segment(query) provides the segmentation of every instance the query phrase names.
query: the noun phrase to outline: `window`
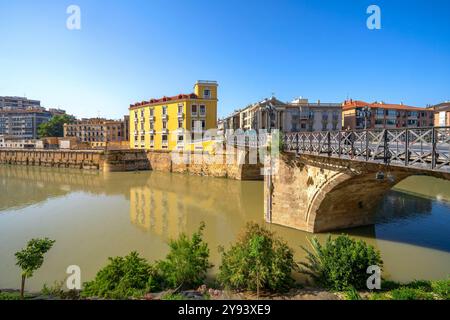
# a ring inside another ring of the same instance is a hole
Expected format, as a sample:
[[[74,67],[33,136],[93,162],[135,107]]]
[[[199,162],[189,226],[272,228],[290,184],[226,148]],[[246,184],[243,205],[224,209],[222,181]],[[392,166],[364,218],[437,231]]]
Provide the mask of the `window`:
[[[209,99],[211,97],[211,93],[210,89],[204,89],[204,98]]]
[[[167,129],[167,121],[163,121],[162,125],[163,123],[163,129]]]
[[[192,105],[191,107],[191,111],[192,115],[197,115],[197,105]]]
[[[167,106],[163,106],[162,109],[162,113],[163,115],[167,115]]]
[[[154,130],[154,122],[150,122],[150,130]]]
[[[178,105],[178,114],[183,114],[183,105]]]
[[[178,123],[178,128],[181,129],[183,128],[183,120],[179,120]]]
[[[200,105],[200,115],[205,115],[206,113],[206,109],[205,105]]]
[[[178,143],[182,143],[184,139],[184,136],[182,135],[178,135],[178,140],[177,138]]]
[[[153,117],[154,115],[154,110],[152,107],[150,110],[150,116]]]

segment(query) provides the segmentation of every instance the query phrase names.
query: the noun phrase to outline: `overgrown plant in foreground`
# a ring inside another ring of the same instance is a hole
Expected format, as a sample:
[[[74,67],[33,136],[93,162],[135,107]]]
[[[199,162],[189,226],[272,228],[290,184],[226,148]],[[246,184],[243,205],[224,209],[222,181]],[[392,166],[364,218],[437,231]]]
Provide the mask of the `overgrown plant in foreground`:
[[[227,252],[221,247],[222,257],[222,264],[219,271],[218,280],[226,287],[238,290],[252,290],[250,291],[268,290],[277,292],[287,290],[293,283],[292,273],[297,267],[293,257],[293,250],[289,248],[286,242],[277,237],[271,232],[255,223],[248,223],[245,230],[236,243]]]
[[[81,294],[84,297],[98,297],[112,299],[125,299],[133,297],[140,297],[153,290],[158,290],[159,277],[154,267],[149,264],[144,258],[141,258],[137,252],[131,252],[128,256],[122,257],[109,258],[110,263],[98,272],[94,280],[84,284],[84,288]]]
[[[24,297],[25,284],[26,278],[32,277],[34,272],[41,267],[44,261],[44,254],[48,252],[56,241],[46,238],[41,239],[33,239],[28,242],[26,247],[20,251],[15,253],[16,260],[16,264],[22,269],[21,282],[21,290],[20,295],[23,300]]]
[[[366,282],[369,275],[366,272],[368,267],[372,265],[376,265],[382,268],[382,261],[379,252],[373,247],[360,240],[355,240],[346,235],[341,235],[334,239],[329,237],[324,245],[321,245],[316,237],[310,240],[312,251],[302,247],[307,253],[306,259],[308,261],[299,263],[303,266],[302,272],[311,276],[317,284],[331,290],[344,291],[352,287],[356,289],[361,289],[366,288]]]
[[[145,259],[140,257],[137,252],[132,252],[128,256],[124,257],[109,258],[110,263],[98,272],[94,280],[84,284],[84,289],[81,294],[84,297],[98,297],[112,299],[122,299],[143,297],[147,292],[154,292],[170,288],[194,288],[203,283],[206,277],[207,270],[212,266],[208,261],[209,255],[209,250],[207,244],[202,241],[202,233],[205,227],[203,222],[198,231],[193,234],[191,238],[182,233],[177,240],[172,240],[169,244],[170,250],[165,260],[151,264]]]
[[[205,225],[203,222],[197,231],[189,238],[186,234],[182,233],[177,240],[171,240],[169,244],[170,251],[164,260],[160,261],[157,265],[166,286],[170,288],[175,288],[188,289],[197,287],[203,283],[206,277],[207,271],[213,266],[209,262],[209,248],[202,238]]]

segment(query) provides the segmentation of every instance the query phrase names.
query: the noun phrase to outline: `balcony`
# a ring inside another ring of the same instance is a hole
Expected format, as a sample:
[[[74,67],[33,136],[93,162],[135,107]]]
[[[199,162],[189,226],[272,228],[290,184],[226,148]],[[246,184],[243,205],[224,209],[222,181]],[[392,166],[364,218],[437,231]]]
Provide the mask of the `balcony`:
[[[154,148],[154,141],[150,141],[150,148]]]
[[[183,119],[184,117],[184,113],[182,112],[178,112],[177,117],[178,115],[178,119]]]
[[[154,129],[150,129],[149,132],[150,135],[154,135],[155,134],[155,130]]]
[[[199,115],[201,117],[206,117],[206,112],[200,112]]]
[[[166,128],[163,128],[162,130],[162,134],[168,134],[169,132],[170,131]]]
[[[168,145],[168,140],[162,140],[162,145],[163,149],[165,146],[167,149]]]
[[[162,114],[162,120],[168,120],[168,114]]]
[[[150,115],[149,118],[149,119],[151,122],[155,121],[155,119],[154,115]]]

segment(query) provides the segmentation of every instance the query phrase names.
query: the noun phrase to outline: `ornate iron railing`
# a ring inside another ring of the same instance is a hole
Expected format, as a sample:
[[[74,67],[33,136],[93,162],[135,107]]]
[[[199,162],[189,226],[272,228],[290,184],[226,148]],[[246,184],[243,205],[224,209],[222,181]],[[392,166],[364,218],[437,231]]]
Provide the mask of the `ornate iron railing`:
[[[339,131],[317,132],[300,132],[288,133],[283,136],[283,144],[285,151],[317,155],[388,164],[398,165],[436,171],[450,172],[450,127],[427,127],[425,128],[382,129]]]

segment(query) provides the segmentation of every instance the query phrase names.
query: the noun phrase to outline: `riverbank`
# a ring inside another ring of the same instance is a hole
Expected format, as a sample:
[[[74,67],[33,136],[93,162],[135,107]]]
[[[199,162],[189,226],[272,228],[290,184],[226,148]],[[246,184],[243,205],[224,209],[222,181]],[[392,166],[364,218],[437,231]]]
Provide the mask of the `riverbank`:
[[[107,172],[122,172],[151,170],[170,173],[184,173],[194,175],[217,177],[238,180],[263,180],[261,173],[263,166],[260,161],[249,161],[249,151],[234,149],[216,154],[212,154],[200,152],[193,152],[175,153],[167,151],[156,151],[125,149],[119,150],[46,150],[0,149],[0,165],[14,165],[92,170]]]

